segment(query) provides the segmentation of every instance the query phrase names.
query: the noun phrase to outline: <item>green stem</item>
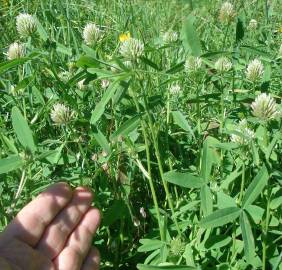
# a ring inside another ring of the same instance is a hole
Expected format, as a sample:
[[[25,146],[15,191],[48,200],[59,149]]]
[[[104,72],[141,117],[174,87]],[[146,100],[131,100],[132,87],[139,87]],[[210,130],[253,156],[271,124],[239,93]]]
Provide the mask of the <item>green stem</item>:
[[[245,161],[243,161],[242,174],[242,178],[241,182],[240,193],[238,201],[239,206],[241,203],[242,198],[244,189],[245,181]]]

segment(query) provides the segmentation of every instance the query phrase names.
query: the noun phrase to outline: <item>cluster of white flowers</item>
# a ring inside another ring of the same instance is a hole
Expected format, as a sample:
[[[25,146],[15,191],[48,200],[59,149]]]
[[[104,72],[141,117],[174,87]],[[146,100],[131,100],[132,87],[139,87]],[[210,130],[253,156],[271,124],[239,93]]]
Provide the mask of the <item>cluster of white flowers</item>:
[[[62,71],[64,72],[60,72],[58,75],[58,76],[62,82],[63,81],[65,83],[66,83],[70,80],[71,76],[70,72],[68,71]]]
[[[240,133],[240,135],[234,134],[231,135],[231,141],[240,144],[248,144],[255,136],[255,135],[254,131],[249,128],[248,129],[248,124],[246,119],[244,119],[240,121],[237,128],[236,127],[236,131]]]
[[[256,98],[254,102],[252,102],[251,106],[252,110],[252,114],[259,119],[263,121],[267,121],[275,118],[280,116],[280,115],[277,103],[276,103],[275,99],[265,93],[263,93],[256,97]]]
[[[92,23],[88,23],[84,28],[83,33],[83,37],[84,41],[87,45],[91,46],[95,45],[96,42],[101,38],[102,34],[101,30],[100,29],[96,24]]]
[[[185,71],[188,73],[192,72],[196,72],[200,70],[202,66],[202,59],[199,57],[189,56],[186,60],[184,66]]]
[[[256,30],[258,25],[258,23],[255,19],[251,19],[249,23],[248,28],[251,30]]]
[[[249,63],[247,67],[246,74],[247,79],[253,82],[260,80],[263,76],[264,72],[264,67],[262,63],[259,59],[254,59]]]
[[[129,38],[128,40],[124,41],[121,45],[120,50],[120,54],[124,57],[132,60],[135,59],[136,59],[142,55],[144,51],[144,45],[140,40],[133,38]]]
[[[102,80],[101,81],[101,86],[104,90],[105,89],[109,86],[110,82],[109,80],[104,79]]]
[[[221,22],[225,23],[229,23],[233,20],[236,15],[236,13],[233,6],[230,2],[226,2],[222,4],[219,14],[219,18]]]
[[[169,90],[170,94],[175,95],[179,95],[181,91],[181,86],[180,88],[179,84],[175,83],[169,86]]]
[[[52,110],[50,114],[52,121],[57,125],[64,125],[68,123],[73,119],[74,113],[70,108],[62,104],[58,103],[54,105]]]
[[[178,40],[178,33],[172,30],[169,30],[163,34],[162,38],[164,43],[167,44],[175,42]]]
[[[19,14],[16,18],[16,27],[18,32],[21,37],[26,37],[32,35],[37,29],[37,24],[35,19],[32,15],[28,14]]]
[[[10,60],[17,59],[23,57],[25,53],[24,45],[21,44],[17,42],[12,43],[9,47],[9,48],[7,52],[7,58]]]
[[[232,68],[232,64],[230,60],[226,57],[222,57],[218,59],[215,64],[215,68],[218,72],[222,73],[227,72]]]

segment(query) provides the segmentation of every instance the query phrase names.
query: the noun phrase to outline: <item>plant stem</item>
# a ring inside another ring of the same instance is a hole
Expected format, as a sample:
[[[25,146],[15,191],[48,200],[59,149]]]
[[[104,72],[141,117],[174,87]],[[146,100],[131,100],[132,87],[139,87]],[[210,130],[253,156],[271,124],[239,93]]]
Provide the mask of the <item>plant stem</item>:
[[[239,206],[241,203],[242,198],[244,189],[245,181],[245,161],[243,161],[242,174],[242,178],[241,182],[240,193],[238,201]]]

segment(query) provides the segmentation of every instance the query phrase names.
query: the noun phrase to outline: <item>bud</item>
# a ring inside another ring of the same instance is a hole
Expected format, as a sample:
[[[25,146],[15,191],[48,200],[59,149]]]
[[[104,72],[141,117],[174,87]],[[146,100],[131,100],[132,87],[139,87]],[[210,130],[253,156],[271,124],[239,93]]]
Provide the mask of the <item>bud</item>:
[[[227,72],[232,68],[232,64],[230,60],[229,59],[225,57],[222,57],[218,59],[215,64],[215,68],[218,72],[222,73]]]
[[[163,34],[163,37],[162,37],[165,44],[169,44],[177,41],[178,39],[178,33],[174,31],[170,30],[169,30]]]
[[[133,60],[131,59],[135,59],[139,57],[143,54],[144,50],[144,44],[139,40],[134,38],[130,38],[122,43],[120,49],[120,53],[123,57]]]
[[[25,50],[23,45],[19,43],[16,42],[12,43],[9,47],[9,48],[7,52],[7,58],[10,60],[17,59],[23,57],[25,53]]]
[[[186,60],[184,66],[185,71],[189,73],[194,72],[196,72],[200,70],[202,65],[202,59],[199,57],[189,56]]]
[[[252,113],[253,115],[261,120],[266,121],[273,119],[280,116],[280,115],[277,104],[274,98],[273,98],[265,93],[263,93],[256,97],[255,101],[251,103]]]
[[[236,13],[233,6],[230,2],[225,2],[221,7],[219,14],[219,20],[224,23],[229,23],[233,20],[236,15]]]
[[[37,30],[37,26],[35,18],[32,15],[28,14],[19,14],[16,18],[16,27],[18,32],[21,37],[25,37],[30,36]]]
[[[62,104],[59,103],[54,105],[50,115],[53,122],[57,125],[64,125],[71,121],[73,117],[74,113],[66,106]]]
[[[182,255],[185,250],[185,243],[182,242],[180,238],[173,238],[170,243],[170,252],[171,252],[173,256],[179,257],[182,256]]]
[[[257,59],[254,59],[249,63],[247,67],[246,74],[247,79],[253,82],[254,82],[262,78],[264,71],[264,67],[261,61]]]
[[[251,19],[249,23],[248,28],[251,30],[256,30],[258,25],[258,23],[255,19]]]
[[[232,134],[231,137],[231,141],[240,144],[248,144],[255,136],[255,135],[254,131],[248,128],[248,124],[246,119],[244,119],[240,121],[237,128],[236,127],[236,131],[240,133],[242,136],[236,134]]]
[[[101,31],[99,27],[96,24],[92,23],[88,23],[85,27],[83,31],[83,37],[84,41],[87,45],[92,46],[101,38]]]

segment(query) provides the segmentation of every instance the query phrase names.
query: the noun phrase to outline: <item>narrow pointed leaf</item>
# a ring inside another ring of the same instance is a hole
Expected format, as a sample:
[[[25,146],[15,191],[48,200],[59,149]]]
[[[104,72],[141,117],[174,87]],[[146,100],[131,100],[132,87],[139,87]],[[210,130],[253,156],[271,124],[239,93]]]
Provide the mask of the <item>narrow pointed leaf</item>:
[[[175,184],[182,187],[189,188],[200,188],[205,182],[203,179],[197,176],[195,176],[188,172],[184,173],[173,171],[171,171],[164,174],[164,179],[168,182]]]
[[[3,159],[0,159],[0,174],[7,173],[16,169],[17,169],[23,165],[23,161],[21,157],[17,155],[13,155]]]

